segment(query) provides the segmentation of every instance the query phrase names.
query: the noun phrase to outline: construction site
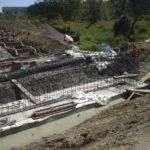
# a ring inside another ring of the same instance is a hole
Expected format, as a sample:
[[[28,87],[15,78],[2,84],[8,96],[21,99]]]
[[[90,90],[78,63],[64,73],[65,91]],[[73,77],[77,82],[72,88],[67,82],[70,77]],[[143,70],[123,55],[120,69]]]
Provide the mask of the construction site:
[[[108,52],[100,52],[94,51],[90,52],[80,49],[80,47],[74,46],[69,42],[64,39],[64,35],[50,26],[45,24],[38,27],[31,25],[25,25],[17,23],[10,23],[3,21],[0,24],[0,138],[0,150],[12,149],[15,150],[22,149],[24,150],[35,149],[39,150],[48,149],[64,150],[83,149],[89,150],[94,149],[103,150],[107,149],[118,150],[136,149],[143,150],[150,147],[148,140],[150,136],[149,132],[150,118],[150,96],[149,98],[150,91],[149,87],[150,83],[150,42],[137,45],[138,52],[134,56],[134,51],[130,49],[126,51],[118,51],[112,50]]]

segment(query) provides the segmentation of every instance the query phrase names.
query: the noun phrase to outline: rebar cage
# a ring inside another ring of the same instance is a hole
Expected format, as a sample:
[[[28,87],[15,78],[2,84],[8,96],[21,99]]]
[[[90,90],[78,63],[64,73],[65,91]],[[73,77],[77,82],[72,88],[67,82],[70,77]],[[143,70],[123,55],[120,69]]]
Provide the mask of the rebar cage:
[[[74,93],[78,91],[82,91],[86,92],[93,91],[112,86],[116,84],[121,84],[126,82],[126,78],[122,75],[121,78],[114,78],[114,76],[106,75],[100,73],[100,70],[106,70],[107,66],[114,62],[99,62],[99,67],[98,69],[94,62],[88,58],[65,58],[67,59],[57,60],[53,62],[47,62],[43,64],[38,65],[33,63],[21,64],[20,66],[16,65],[4,66],[1,67],[0,82],[1,80],[0,87],[0,116],[3,116],[35,108],[49,104],[51,104],[71,98]]]

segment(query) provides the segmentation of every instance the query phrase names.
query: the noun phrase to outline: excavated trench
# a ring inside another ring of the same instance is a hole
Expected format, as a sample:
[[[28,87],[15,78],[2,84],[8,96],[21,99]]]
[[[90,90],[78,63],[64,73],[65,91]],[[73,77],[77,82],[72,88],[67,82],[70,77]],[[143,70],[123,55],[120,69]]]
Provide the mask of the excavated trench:
[[[23,78],[19,78],[18,81],[20,83],[34,96],[39,96],[43,94],[48,93],[67,88],[92,82],[96,81],[101,78],[100,77],[99,72],[95,66],[96,65],[83,63],[78,66],[78,64],[76,65],[68,66],[57,69],[50,71],[48,71],[27,76]],[[1,103],[6,103],[14,101],[21,99],[26,99],[27,97],[13,84],[9,81],[0,84],[0,95]]]
[[[25,88],[28,93],[37,99],[41,104],[44,103],[40,96],[50,93],[54,93],[53,94],[50,99],[53,100],[57,99],[57,95],[60,94],[60,98],[64,97],[71,95],[71,88],[75,88],[74,92],[75,91],[80,90],[80,85],[83,88],[87,88],[83,86],[97,81],[101,78],[97,69],[95,65],[90,62],[89,63],[87,58],[86,60],[83,58],[72,59],[65,56],[65,59],[61,58],[62,55],[56,58],[56,62],[52,63],[48,61],[42,62],[36,63],[38,62],[30,62],[30,58],[33,59],[32,55],[38,59],[39,55],[42,59],[44,55],[38,51],[38,50],[31,46],[26,45],[21,41],[13,39],[10,40],[8,36],[6,39],[1,38],[0,41],[1,51],[0,82],[0,102],[2,109],[6,109],[6,112],[9,111],[9,113],[14,112],[13,108],[22,106],[24,108],[28,107],[26,105],[27,100],[32,99],[21,89],[17,87],[11,80],[15,78],[20,85]],[[24,63],[20,61],[22,61],[22,57],[28,58],[29,62]],[[29,103],[29,107],[33,105],[33,103]],[[48,95],[45,99],[49,101]],[[70,91],[65,96],[63,94]],[[60,90],[59,94],[56,93]],[[48,58],[50,56],[47,54]],[[22,102],[25,103],[26,104],[22,104]],[[65,91],[63,90],[68,89]],[[6,54],[3,53],[6,52]]]
[[[8,63],[0,65],[6,65],[6,67],[0,69],[1,74],[0,75],[0,94],[1,104],[6,104],[10,103],[11,106],[18,102],[16,105],[19,103],[19,108],[22,100],[25,102],[30,99],[33,102],[30,97],[29,97],[19,88],[13,83],[12,83],[11,79],[15,79],[34,97],[38,98],[38,101],[45,104],[42,99],[45,94],[52,94],[47,96],[43,99],[49,99],[46,101],[58,99],[57,95],[60,95],[60,99],[65,98],[68,96],[72,96],[73,92],[79,91],[80,90],[87,91],[88,88],[90,92],[91,91],[98,90],[100,86],[98,84],[104,84],[110,86],[118,82],[113,80],[113,76],[123,74],[125,72],[123,65],[118,68],[117,65],[120,64],[117,60],[116,63],[112,63],[109,67],[103,66],[105,68],[101,72],[93,60],[93,59],[88,60],[88,58],[78,58],[70,60],[66,60],[67,56],[66,58],[61,60],[58,58],[59,60],[51,64],[51,62],[39,62],[39,64],[34,63],[23,63],[13,64],[13,63],[9,66],[10,61],[5,61]],[[35,55],[40,53],[33,47],[26,45],[21,41],[17,41],[13,40],[10,43],[9,38],[5,38],[5,42],[2,38],[0,45],[4,47],[7,52],[5,59],[11,59],[14,54],[19,56],[13,57],[19,59],[23,56],[27,58],[33,57],[31,53]],[[126,64],[129,66],[126,60],[121,64]],[[109,77],[110,81],[103,81]],[[101,79],[101,83],[95,83],[100,81]],[[31,102],[28,106],[32,106]],[[39,58],[36,56],[35,60]],[[44,56],[42,54],[38,56]],[[118,70],[122,69],[123,68],[120,72]],[[18,53],[13,53],[16,52]],[[8,109],[9,111],[9,106]]]

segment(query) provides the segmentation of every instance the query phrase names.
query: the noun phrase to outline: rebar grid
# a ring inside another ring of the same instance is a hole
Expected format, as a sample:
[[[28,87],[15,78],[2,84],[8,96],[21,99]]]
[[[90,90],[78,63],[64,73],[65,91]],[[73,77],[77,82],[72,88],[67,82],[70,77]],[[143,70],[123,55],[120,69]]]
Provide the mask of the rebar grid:
[[[95,91],[115,85],[125,83],[127,79],[123,76],[120,78],[116,78],[109,76],[103,76],[99,74],[100,69],[96,69],[98,68],[93,63],[81,62],[83,63],[79,63],[72,65],[62,66],[58,68],[53,67],[53,70],[47,71],[47,70],[43,72],[39,70],[39,73],[31,74],[21,78],[17,78],[16,80],[33,96],[37,103],[37,104],[33,103],[33,102],[20,88],[10,81],[0,83],[0,115],[1,117],[7,115],[28,110],[49,104],[51,104],[68,99],[71,99],[72,95],[76,92],[78,91],[82,91],[86,92]],[[102,69],[106,69],[107,67],[108,66],[104,67],[104,63],[104,62],[100,62],[103,64],[99,65]],[[105,63],[107,65],[111,64],[109,63]],[[14,69],[10,70],[14,72]],[[16,73],[18,70],[16,69]],[[64,61],[63,59],[62,64]],[[17,68],[14,66],[12,67]]]

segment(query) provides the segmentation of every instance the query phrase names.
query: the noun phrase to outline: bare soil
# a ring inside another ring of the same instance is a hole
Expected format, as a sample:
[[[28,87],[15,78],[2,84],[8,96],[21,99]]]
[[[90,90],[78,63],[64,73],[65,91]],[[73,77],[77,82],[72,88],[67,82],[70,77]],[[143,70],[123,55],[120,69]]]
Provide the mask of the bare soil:
[[[110,75],[110,76],[118,74],[119,75],[125,73],[123,72],[133,73],[137,73],[139,79],[144,76],[149,72],[150,72],[150,43],[142,43],[137,46],[138,50],[138,55],[137,57],[133,55],[132,50],[133,49],[126,51],[120,53],[120,59],[116,61],[108,67],[108,69],[103,71],[102,74],[105,75]]]
[[[7,35],[14,39],[17,39],[24,42],[27,46],[28,45],[35,47],[38,50],[52,55],[53,56],[58,56],[64,54],[64,49],[65,51],[68,47],[68,42],[67,44],[64,40],[64,35],[59,32],[52,27],[47,24],[43,24],[37,27],[37,26],[29,24],[22,24],[14,22],[10,22],[2,20],[0,20],[0,29],[3,29],[9,34]]]
[[[150,142],[149,143],[150,135],[150,95],[146,95],[148,96],[142,97],[137,98],[129,102],[126,101],[111,107],[111,108],[97,115],[64,134],[51,137],[39,143],[35,143],[27,146],[23,148],[20,148],[20,150],[73,150],[77,149],[88,150],[149,150]]]

